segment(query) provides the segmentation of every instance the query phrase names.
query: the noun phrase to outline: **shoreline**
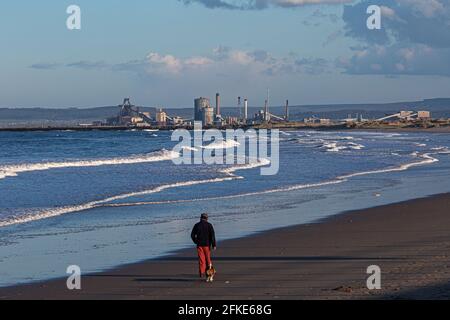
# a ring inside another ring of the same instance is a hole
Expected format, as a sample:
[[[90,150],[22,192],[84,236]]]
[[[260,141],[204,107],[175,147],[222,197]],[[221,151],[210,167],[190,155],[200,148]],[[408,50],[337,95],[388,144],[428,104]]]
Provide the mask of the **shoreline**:
[[[222,241],[215,255],[216,267],[219,272],[213,285],[197,280],[195,249],[181,249],[159,258],[119,266],[112,269],[87,275],[82,280],[83,291],[67,291],[65,278],[43,281],[15,286],[0,288],[0,299],[189,299],[308,299],[393,299],[410,297],[429,299],[450,298],[450,290],[442,289],[450,280],[450,257],[444,254],[450,247],[450,216],[445,212],[450,204],[449,193],[366,209],[344,212],[312,223],[292,226],[261,232],[246,237]],[[367,265],[381,263],[384,288],[378,292],[364,289]],[[402,282],[397,279],[404,269],[409,278]],[[440,271],[435,271],[438,266],[445,267]],[[426,252],[426,261],[420,254]],[[386,280],[384,274],[387,267]]]
[[[450,133],[450,126],[434,127],[427,128],[419,127],[400,127],[396,126],[388,127],[348,127],[344,125],[337,125],[323,126],[319,125],[307,126],[277,126],[261,127],[257,125],[255,126],[237,126],[224,127],[221,129],[256,129],[277,129],[287,131],[291,131],[302,130],[306,131],[310,130],[325,131],[348,131],[387,132],[407,132],[444,133]],[[175,126],[161,127],[149,127],[105,126],[76,126],[72,127],[47,127],[43,128],[39,127],[19,128],[0,128],[0,132],[46,132],[67,131],[82,132],[101,131],[105,132],[112,131],[172,131],[178,129],[194,130],[192,127],[179,127]]]

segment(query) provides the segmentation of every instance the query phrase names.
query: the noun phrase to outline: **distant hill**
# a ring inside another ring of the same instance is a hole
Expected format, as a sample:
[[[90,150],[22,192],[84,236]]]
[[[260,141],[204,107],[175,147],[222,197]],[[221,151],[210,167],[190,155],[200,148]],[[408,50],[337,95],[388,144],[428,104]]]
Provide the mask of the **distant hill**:
[[[117,106],[107,106],[105,107],[83,108],[52,109],[48,108],[0,108],[0,120],[12,120],[16,121],[25,120],[23,121],[32,120],[43,120],[64,121],[83,120],[92,119],[99,120],[114,116],[119,110]],[[147,111],[154,112],[156,108],[142,108],[142,111]]]
[[[321,118],[340,119],[346,118],[350,115],[362,114],[366,118],[373,119],[382,117],[388,114],[396,113],[401,110],[412,110],[416,111],[425,110],[431,111],[434,118],[450,118],[450,98],[439,98],[435,99],[427,99],[422,101],[400,102],[377,104],[347,104],[325,105],[308,105],[294,106],[290,107],[290,119],[297,120],[313,116],[313,115]],[[284,107],[271,107],[271,113],[282,115],[284,114]],[[262,108],[253,109],[253,110],[256,111]]]
[[[394,113],[401,110],[428,110],[432,112],[434,118],[439,118],[441,117],[450,118],[450,98],[439,98],[435,99],[427,99],[422,101],[400,102],[377,104],[348,104],[326,105],[302,105],[290,107],[290,115],[291,119],[297,120],[314,115],[323,118],[340,119],[345,118],[350,114],[361,114],[366,118],[378,118],[390,113]],[[41,123],[46,125],[51,124],[69,124],[86,123],[98,120],[104,120],[117,114],[118,110],[118,106],[103,106],[105,107],[56,109],[46,108],[0,108],[0,126],[8,125],[31,124]],[[189,119],[193,117],[193,107],[191,108],[174,108],[164,109],[172,116],[179,116]],[[237,107],[223,107],[222,112],[224,116],[239,116],[239,111]],[[274,114],[280,115],[284,114],[284,106],[272,106],[269,111]],[[157,108],[149,107],[140,107],[140,111],[155,113]],[[252,115],[262,109],[261,107],[249,107],[249,114]]]

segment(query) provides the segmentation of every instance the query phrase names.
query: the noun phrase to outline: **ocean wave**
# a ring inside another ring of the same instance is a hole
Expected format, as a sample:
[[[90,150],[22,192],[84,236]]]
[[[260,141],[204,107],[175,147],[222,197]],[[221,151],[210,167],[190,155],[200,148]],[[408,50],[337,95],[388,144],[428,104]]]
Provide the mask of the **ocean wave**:
[[[173,200],[157,201],[141,202],[123,203],[109,204],[105,204],[104,207],[123,207],[136,206],[149,205],[168,204],[172,204],[194,202],[231,199],[245,197],[276,193],[282,192],[286,192],[304,189],[313,188],[331,185],[339,184],[345,182],[342,180],[331,180],[327,181],[315,183],[294,185],[286,187],[260,191],[238,194],[225,196],[211,197],[191,199]]]
[[[221,182],[242,179],[242,177],[235,174],[235,171],[252,169],[270,164],[269,159],[262,159],[256,162],[254,159],[250,159],[251,163],[243,165],[238,165],[218,171],[226,176],[211,179],[187,181],[163,185],[146,190],[122,194],[95,201],[92,201],[84,204],[69,206],[47,209],[32,213],[10,217],[4,220],[0,220],[0,227],[4,227],[19,224],[27,223],[44,219],[53,218],[66,214],[79,212],[106,206],[110,202],[129,198],[139,196],[147,195],[161,192],[168,189],[191,186],[195,185]]]
[[[198,149],[196,148],[191,147],[187,146],[182,147],[183,150],[190,151],[198,151]]]
[[[348,149],[347,148],[346,146],[338,146],[337,142],[329,142],[331,143],[327,143],[323,144],[322,148],[325,148],[327,152],[338,152],[344,150]]]
[[[217,141],[203,147],[205,149],[228,149],[240,146],[240,143],[234,140],[230,139],[229,140]]]
[[[440,161],[432,156],[436,154],[448,154],[448,149],[441,148],[432,153],[419,154],[416,156],[423,160],[404,164],[394,167],[353,173],[340,176],[330,180],[314,183],[294,185],[273,189],[232,195],[206,198],[174,200],[146,202],[116,203],[110,203],[115,201],[162,192],[167,189],[185,187],[202,184],[215,183],[243,179],[243,176],[236,175],[236,171],[252,169],[270,164],[269,159],[261,159],[259,162],[254,159],[249,159],[250,163],[243,165],[238,165],[220,170],[218,171],[226,176],[211,179],[187,181],[158,186],[150,189],[122,194],[95,201],[92,201],[84,204],[48,209],[37,212],[14,216],[0,221],[0,227],[4,227],[19,224],[27,223],[40,220],[102,207],[117,207],[147,205],[178,203],[213,200],[228,199],[292,191],[311,188],[315,188],[343,183],[352,178],[368,175],[402,171],[418,166],[428,165]]]
[[[443,146],[439,147],[431,148],[431,150],[436,151],[440,154],[449,154],[450,152],[450,151],[449,147],[445,146]]]
[[[360,150],[366,147],[364,145],[352,142],[348,142],[344,144],[335,141],[333,142],[329,142],[325,143],[320,147],[326,149],[327,152],[338,152],[346,150]]]
[[[352,149],[356,150],[360,150],[364,148],[365,148],[365,146],[361,144],[351,142],[349,143],[348,144],[349,148]]]
[[[322,149],[327,152],[333,152],[337,153],[341,151],[361,150],[366,147],[359,143],[354,142],[362,140],[351,136],[345,136],[341,137],[335,136],[321,136],[320,138],[314,137],[301,137],[291,138],[286,141],[291,142],[295,142],[303,145],[316,147]]]
[[[55,162],[31,163],[8,165],[0,166],[0,179],[3,179],[7,177],[14,177],[24,172],[43,171],[47,170],[63,168],[86,167],[92,167],[110,165],[114,165],[133,164],[155,162],[170,160],[174,159],[180,156],[180,154],[175,152],[163,149],[163,150],[158,151],[143,155],[138,155],[127,157],[104,159],[89,160],[69,161]]]
[[[439,161],[438,159],[431,156],[431,152],[426,154],[419,155],[417,156],[421,158],[424,160],[415,162],[400,165],[400,166],[383,169],[369,171],[353,173],[352,174],[344,175],[337,178],[343,180],[344,180],[355,177],[367,175],[384,173],[393,172],[404,171],[417,166],[421,166],[434,163]]]
[[[424,154],[421,156],[424,160],[423,161],[404,164],[397,167],[393,167],[384,169],[361,172],[340,176],[332,180],[314,183],[293,185],[281,188],[239,194],[233,195],[192,199],[171,200],[159,201],[135,202],[126,203],[106,204],[103,206],[108,207],[125,207],[136,206],[151,205],[172,204],[183,203],[229,199],[268,194],[293,191],[339,184],[343,183],[354,177],[399,171],[404,171],[416,166],[422,166],[440,161],[429,154]]]

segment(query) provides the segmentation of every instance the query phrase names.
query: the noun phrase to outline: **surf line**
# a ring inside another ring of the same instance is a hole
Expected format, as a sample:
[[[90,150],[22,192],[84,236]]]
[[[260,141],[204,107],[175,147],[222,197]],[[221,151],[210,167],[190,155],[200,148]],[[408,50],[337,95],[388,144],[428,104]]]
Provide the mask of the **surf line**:
[[[152,152],[148,154],[117,158],[101,159],[83,160],[73,161],[51,162],[33,163],[15,164],[0,166],[0,179],[3,179],[7,177],[15,177],[21,173],[37,171],[44,171],[53,169],[83,167],[93,167],[111,165],[121,165],[147,163],[171,160],[180,156],[181,154],[163,149],[159,151]]]
[[[39,212],[7,219],[4,221],[0,221],[0,227],[26,223],[55,217],[71,213],[79,212],[102,207],[118,207],[165,204],[176,203],[181,203],[243,197],[299,190],[343,183],[354,177],[391,172],[404,171],[414,167],[430,164],[440,161],[431,155],[446,153],[444,152],[436,152],[434,153],[427,153],[419,156],[424,160],[401,165],[397,167],[362,172],[343,175],[329,181],[299,185],[288,186],[288,187],[256,192],[219,197],[167,201],[126,203],[110,204],[108,202],[124,199],[132,197],[158,193],[171,188],[190,186],[199,184],[214,183],[233,180],[244,179],[243,177],[235,174],[236,171],[255,168],[260,166],[267,165],[268,159],[262,159],[257,163],[232,167],[221,170],[219,171],[227,176],[220,178],[183,182],[164,185],[147,190],[119,195],[96,201],[80,205],[63,207],[46,210]]]
[[[343,183],[354,177],[376,174],[392,172],[404,171],[416,166],[420,166],[434,163],[440,161],[430,155],[432,154],[424,154],[418,157],[425,159],[421,161],[401,165],[397,167],[361,172],[339,176],[333,180],[326,181],[315,183],[295,185],[282,188],[246,193],[224,196],[189,199],[174,200],[141,202],[108,204],[108,203],[103,204],[102,207],[126,207],[150,205],[173,204],[216,200],[220,200],[237,198],[284,192],[286,192],[332,185]]]
[[[236,166],[218,171],[226,176],[222,177],[210,179],[189,181],[163,185],[151,189],[130,193],[114,196],[101,200],[93,201],[80,205],[60,207],[36,212],[24,215],[12,217],[2,221],[0,219],[0,227],[4,227],[19,224],[27,223],[44,219],[52,218],[66,214],[84,211],[97,208],[104,207],[109,202],[128,198],[132,197],[158,193],[171,188],[183,187],[201,184],[222,182],[241,179],[245,178],[234,173],[237,171],[251,169],[270,164],[270,160],[262,158],[255,163]]]

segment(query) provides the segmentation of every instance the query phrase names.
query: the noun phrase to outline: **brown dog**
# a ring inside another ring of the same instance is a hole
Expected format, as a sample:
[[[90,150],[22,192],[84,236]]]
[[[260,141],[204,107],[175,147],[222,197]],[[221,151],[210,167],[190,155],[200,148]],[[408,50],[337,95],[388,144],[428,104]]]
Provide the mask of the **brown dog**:
[[[212,264],[211,264],[206,272],[207,277],[206,282],[212,282],[214,281],[214,277],[216,273],[216,269],[214,268]]]

